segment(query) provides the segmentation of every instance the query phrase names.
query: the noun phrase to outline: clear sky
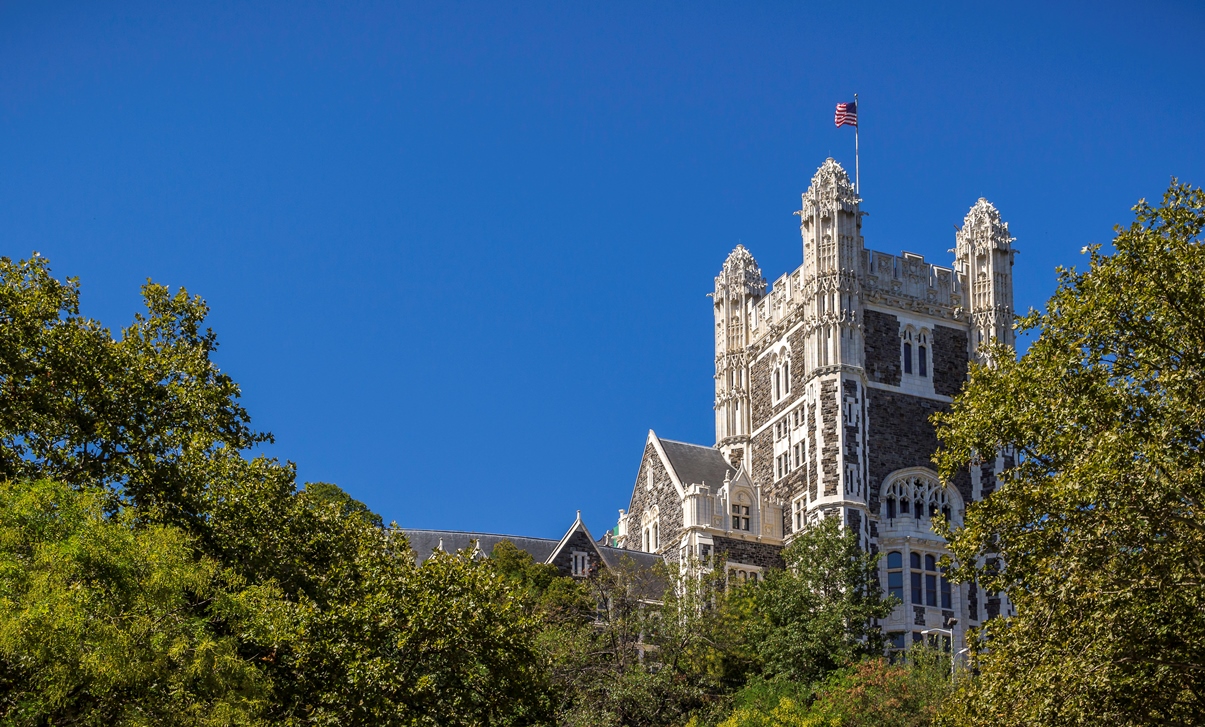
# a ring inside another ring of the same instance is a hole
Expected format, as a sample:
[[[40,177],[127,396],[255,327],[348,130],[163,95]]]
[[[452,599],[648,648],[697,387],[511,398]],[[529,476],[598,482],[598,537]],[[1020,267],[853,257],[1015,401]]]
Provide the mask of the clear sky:
[[[398,524],[560,537],[580,508],[595,536],[610,528],[629,497],[646,433],[705,444],[714,442],[711,288],[724,257],[740,241],[754,253],[770,281],[799,266],[798,197],[825,156],[853,165],[853,130],[833,128],[833,106],[859,92],[866,243],[877,250],[911,251],[948,265],[955,227],[980,195],[996,203],[1017,239],[1016,294],[1019,307],[1040,306],[1053,289],[1055,265],[1079,265],[1084,244],[1107,241],[1139,198],[1157,199],[1173,176],[1205,186],[1205,10],[1200,2],[883,4],[738,2],[114,3],[0,3],[0,254],[47,254],[57,274],[82,278],[84,311],[117,330],[139,307],[138,287],[147,277],[204,296],[220,341],[219,364],[239,381],[255,424],[277,435],[271,454],[297,463],[300,479],[334,481]]]

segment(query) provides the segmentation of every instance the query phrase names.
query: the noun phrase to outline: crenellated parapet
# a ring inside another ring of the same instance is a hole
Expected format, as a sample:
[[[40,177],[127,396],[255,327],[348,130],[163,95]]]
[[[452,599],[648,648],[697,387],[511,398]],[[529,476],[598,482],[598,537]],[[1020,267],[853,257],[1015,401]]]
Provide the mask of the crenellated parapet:
[[[954,269],[929,263],[920,255],[904,252],[900,256],[867,249],[863,257],[864,282],[863,295],[866,302],[953,320],[965,320],[965,299],[963,280]]]

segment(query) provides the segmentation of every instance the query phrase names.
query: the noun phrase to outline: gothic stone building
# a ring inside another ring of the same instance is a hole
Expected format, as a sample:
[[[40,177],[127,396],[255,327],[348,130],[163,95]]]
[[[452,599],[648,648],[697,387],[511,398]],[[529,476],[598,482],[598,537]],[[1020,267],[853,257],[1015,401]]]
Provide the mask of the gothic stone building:
[[[883,553],[881,582],[903,601],[883,626],[898,649],[925,630],[954,624],[954,642],[961,645],[966,629],[1007,607],[999,597],[945,581],[937,565],[945,543],[930,527],[930,516],[941,511],[960,524],[965,505],[990,493],[1006,463],[1002,456],[975,466],[943,486],[932,466],[937,442],[930,415],[948,408],[984,342],[995,340],[1012,346],[1012,240],[994,205],[979,198],[956,233],[953,267],[937,266],[912,253],[887,254],[864,247],[860,201],[844,169],[830,158],[816,171],[799,209],[803,266],[777,279],[770,291],[752,254],[738,244],[715,279],[715,445],[711,447],[662,439],[650,430],[627,512],[621,509],[615,540],[617,547],[674,557],[723,555],[731,577],[756,579],[766,569],[781,564],[780,552],[796,533],[822,517],[837,517],[857,534],[865,550]]]

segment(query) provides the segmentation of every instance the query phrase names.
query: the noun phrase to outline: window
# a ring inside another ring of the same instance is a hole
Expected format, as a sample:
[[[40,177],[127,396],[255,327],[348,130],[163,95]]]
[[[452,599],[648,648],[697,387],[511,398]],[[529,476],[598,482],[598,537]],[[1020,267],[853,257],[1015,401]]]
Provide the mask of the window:
[[[911,603],[914,605],[923,605],[923,586],[922,588],[923,574],[921,571],[921,557],[918,553],[914,552],[910,554],[911,580]]]
[[[889,480],[882,493],[883,513],[888,520],[910,515],[920,522],[927,517],[931,518],[940,512],[952,526],[959,524],[953,491],[938,484],[933,476],[923,473],[905,474]],[[929,527],[928,523],[916,523],[921,527]],[[908,526],[906,521],[900,525]]]
[[[804,499],[801,497],[795,500],[793,504],[793,509],[794,523],[793,530],[796,532],[802,531],[804,523],[805,506]]]
[[[794,463],[793,467],[798,468],[802,463],[802,444],[795,444],[793,448],[794,456]]]
[[[792,470],[791,461],[791,455],[789,451],[777,456],[775,460],[775,475],[777,479],[785,476]]]
[[[936,561],[933,555],[924,555],[926,575],[925,573],[926,598],[925,605],[935,607],[938,605],[937,594],[938,593],[937,586]]]
[[[943,569],[940,579],[941,599],[941,607],[948,610],[952,608],[952,594],[951,585],[945,574],[945,570]]]
[[[887,637],[889,650],[894,654],[902,651],[906,648],[907,642],[907,632],[888,632]]]
[[[572,575],[576,577],[582,577],[588,575],[589,571],[589,559],[587,553],[579,551],[573,551],[571,555]]]
[[[655,522],[652,527],[652,533],[653,549],[655,550],[659,549],[660,545],[659,538],[659,523]]]
[[[921,344],[918,348],[918,369],[920,377],[927,377],[927,372],[928,368],[927,363],[927,353],[926,336],[922,335],[921,338]]]
[[[790,367],[790,351],[784,347],[781,351],[775,354],[772,361],[773,370],[771,384],[772,401],[776,404],[791,392]]]
[[[735,504],[731,506],[732,512],[732,529],[737,530],[750,531],[749,507]]]
[[[905,374],[912,374],[913,370],[912,365],[912,344],[906,341],[903,345],[903,365]]]
[[[902,554],[897,551],[888,552],[887,559],[888,587],[888,595],[899,598],[902,604],[904,599],[903,588]]]

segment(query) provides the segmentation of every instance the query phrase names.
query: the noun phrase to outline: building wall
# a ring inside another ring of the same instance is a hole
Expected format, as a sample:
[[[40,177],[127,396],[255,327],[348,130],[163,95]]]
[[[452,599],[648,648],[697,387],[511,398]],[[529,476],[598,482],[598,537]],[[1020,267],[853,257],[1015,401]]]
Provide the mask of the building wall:
[[[658,552],[676,548],[678,540],[681,536],[683,519],[682,501],[653,444],[649,441],[646,445],[633,491],[628,514],[629,521],[627,538],[622,546],[629,549],[642,550],[642,515],[656,505],[659,514],[660,546]],[[647,490],[647,476],[650,468],[653,474],[653,491]]]

